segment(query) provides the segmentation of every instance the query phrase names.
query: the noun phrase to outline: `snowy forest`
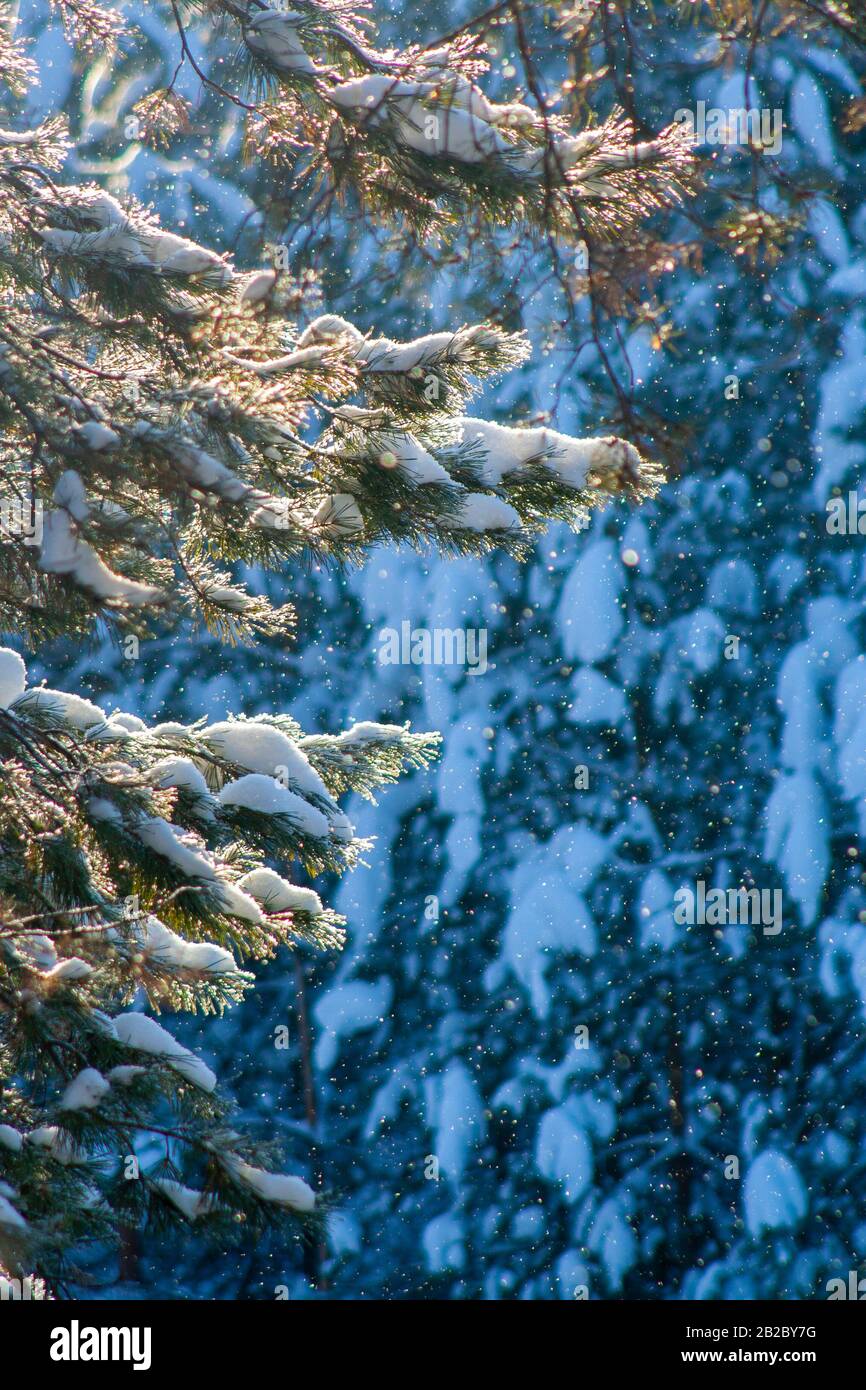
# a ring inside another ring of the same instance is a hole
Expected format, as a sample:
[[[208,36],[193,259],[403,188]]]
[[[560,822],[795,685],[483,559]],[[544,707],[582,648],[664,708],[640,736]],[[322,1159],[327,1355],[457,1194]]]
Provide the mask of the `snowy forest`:
[[[866,499],[858,477],[866,461],[866,16],[858,0],[456,0],[2,0],[0,12],[0,1294],[56,1300],[823,1300],[856,1296],[866,1265]]]

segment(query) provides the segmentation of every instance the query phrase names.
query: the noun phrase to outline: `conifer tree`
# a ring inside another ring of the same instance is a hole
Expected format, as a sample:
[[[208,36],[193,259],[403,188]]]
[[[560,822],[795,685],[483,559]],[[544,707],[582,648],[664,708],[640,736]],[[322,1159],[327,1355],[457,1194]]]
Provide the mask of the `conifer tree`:
[[[588,512],[617,497],[639,502],[658,490],[661,470],[622,437],[572,438],[547,427],[516,429],[467,414],[476,387],[526,359],[527,340],[486,320],[398,342],[326,313],[308,314],[310,282],[274,260],[248,269],[169,228],[137,199],[66,177],[70,140],[60,115],[28,129],[17,105],[34,71],[12,30],[3,30],[2,56],[10,92],[0,133],[0,466],[3,470],[0,625],[33,650],[58,637],[82,639],[100,627],[133,644],[183,617],[199,621],[229,645],[290,632],[294,612],[253,591],[243,570],[285,571],[311,560],[358,563],[375,543],[432,544],[446,554],[523,553],[552,517],[582,527]],[[0,803],[0,1183],[0,1262],[9,1276],[36,1272],[62,1291],[82,1245],[163,1220],[198,1224],[224,1240],[288,1218],[314,1233],[325,1205],[303,1178],[280,1171],[280,1155],[244,1136],[209,1067],[153,1015],[181,1011],[222,1012],[251,986],[246,965],[301,941],[328,950],[341,945],[343,920],[287,875],[294,860],[310,876],[352,868],[367,848],[337,801],[351,791],[366,796],[434,756],[438,736],[367,722],[335,735],[306,735],[288,715],[148,724],[71,692],[30,683],[20,654],[0,650],[0,738],[4,773]],[[314,178],[370,215],[445,236],[471,208],[491,225],[532,224],[552,235],[620,235],[682,191],[690,156],[678,130],[639,142],[620,113],[576,135],[546,112],[486,98],[471,43],[378,54],[350,8],[304,3],[294,13],[219,3],[203,7],[243,44],[232,77],[250,96],[242,99],[200,69],[181,11],[171,4],[183,59],[219,94],[247,108],[249,146],[295,177],[300,200]],[[61,7],[82,44],[109,49],[125,41],[119,14],[88,2]],[[171,87],[142,101],[138,117],[165,130],[184,113]],[[163,1144],[160,1161],[142,1168],[136,1150],[142,1135]],[[300,172],[296,171],[298,125],[305,134]]]

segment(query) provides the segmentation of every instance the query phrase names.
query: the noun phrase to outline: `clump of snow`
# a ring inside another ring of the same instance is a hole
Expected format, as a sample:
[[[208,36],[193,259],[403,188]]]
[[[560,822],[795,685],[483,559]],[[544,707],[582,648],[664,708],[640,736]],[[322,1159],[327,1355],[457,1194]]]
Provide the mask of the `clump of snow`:
[[[302,1178],[292,1175],[271,1173],[253,1166],[237,1158],[232,1158],[227,1165],[235,1176],[264,1200],[302,1212],[310,1212],[315,1208],[316,1194]]]
[[[74,694],[39,686],[30,688],[17,702],[17,710],[28,714],[32,712],[46,713],[56,720],[64,722],[82,732],[108,721],[105,711],[93,703]]]
[[[134,1065],[118,1065],[108,1071],[107,1078],[112,1084],[129,1085],[136,1077],[146,1074],[147,1069],[143,1067]]]
[[[491,102],[477,85],[469,80],[465,75],[450,68],[451,57],[448,48],[427,50],[422,56],[424,78],[437,82],[437,89],[443,104],[464,108],[491,124],[518,129],[534,126],[539,120],[534,110],[522,103],[499,104]]]
[[[155,739],[168,741],[185,740],[190,736],[191,731],[188,726],[175,721],[167,721],[151,727],[150,736]]]
[[[566,486],[578,490],[602,486],[615,491],[617,480],[629,471],[637,478],[641,465],[640,456],[634,446],[614,436],[578,439],[546,427],[520,429],[473,417],[463,417],[459,420],[461,445],[471,446],[478,457],[474,462],[485,482],[497,486],[508,476],[534,462],[542,464],[557,475]]]
[[[393,992],[390,981],[383,977],[374,982],[359,980],[344,981],[334,986],[318,999],[314,1011],[320,1030],[315,1049],[316,1065],[326,1072],[337,1058],[340,1039],[375,1026],[386,1016],[390,1007]]]
[[[85,1161],[85,1156],[75,1148],[71,1142],[56,1125],[38,1126],[25,1136],[27,1142],[35,1145],[48,1151],[52,1158],[66,1166]]]
[[[297,787],[299,791],[316,795],[330,802],[330,796],[324,783],[298,745],[281,730],[264,721],[238,719],[210,725],[203,731],[202,738],[216,754],[252,773],[264,774],[271,778],[280,776]]]
[[[411,434],[386,433],[378,437],[384,447],[378,459],[382,467],[397,468],[419,486],[433,483],[453,485],[453,480],[448,472],[418,440]]]
[[[571,722],[587,725],[600,724],[615,728],[625,719],[627,710],[624,691],[600,672],[589,666],[583,666],[575,671],[570,683],[570,691],[573,701],[566,715]]]
[[[147,731],[147,727],[144,721],[138,717],[124,712],[116,711],[111,715],[111,723],[117,727],[131,733],[139,733]]]
[[[0,708],[6,709],[24,693],[26,686],[27,673],[25,663],[19,654],[8,648],[2,647],[0,651]]]
[[[189,438],[160,430],[144,421],[140,421],[133,428],[133,434],[144,444],[151,444],[173,461],[190,484],[206,492],[211,492],[229,501],[247,501],[251,496],[258,497],[254,489],[235,474],[227,465]]]
[[[767,1149],[758,1155],[747,1171],[744,1187],[744,1199],[746,1223],[751,1234],[757,1238],[765,1230],[789,1229],[800,1223],[807,1211],[807,1194],[800,1174],[790,1159],[777,1150]]]
[[[581,1113],[572,1098],[559,1106],[544,1112],[538,1132],[536,1146],[536,1160],[540,1173],[550,1181],[561,1185],[568,1203],[574,1203],[589,1186],[593,1173],[593,1162],[591,1145],[582,1123]]]
[[[93,420],[77,426],[75,431],[77,439],[90,449],[97,452],[114,450],[120,445],[120,436],[112,429],[103,423]],[[72,507],[65,503],[60,505],[66,505],[68,510],[72,511]],[[55,490],[55,498],[60,504],[60,500]]]
[[[460,1270],[465,1266],[466,1258],[465,1239],[463,1225],[459,1217],[452,1212],[445,1212],[434,1218],[426,1225],[422,1236],[422,1240],[427,1266],[432,1273],[443,1273],[449,1270]]]
[[[622,1201],[617,1197],[612,1197],[601,1204],[590,1228],[587,1238],[587,1248],[599,1256],[605,1268],[609,1284],[615,1290],[620,1290],[625,1275],[636,1262],[638,1252],[635,1236],[627,1220]]]
[[[216,1085],[216,1076],[203,1061],[181,1045],[175,1037],[152,1018],[142,1014],[124,1012],[113,1020],[116,1036],[121,1043],[133,1049],[166,1058],[170,1066],[186,1079],[208,1093],[212,1092]]]
[[[75,470],[68,470],[61,475],[54,489],[53,496],[55,503],[66,510],[76,521],[84,521],[89,516],[90,510],[83,481]],[[94,424],[91,429],[103,430],[104,426]],[[89,426],[82,426],[80,432],[88,431]]]
[[[131,736],[129,729],[123,724],[111,717],[106,721],[105,725],[91,730],[87,736],[89,740],[97,742],[127,742]]]
[[[198,837],[187,833],[158,817],[141,819],[135,826],[136,832],[143,843],[170,861],[186,876],[206,881],[214,895],[220,901],[223,911],[256,923],[262,921],[262,913],[257,903],[233,884],[219,877],[213,859]]]
[[[57,254],[93,260],[124,269],[142,270],[157,274],[183,277],[204,275],[209,283],[220,286],[231,282],[233,271],[223,258],[193,242],[143,220],[135,214],[127,214],[116,200],[95,190],[63,190],[63,198],[47,193],[42,200],[44,211],[65,226],[47,226],[38,231],[46,246]],[[98,230],[79,231],[68,228],[70,210],[74,211],[77,221],[83,220]]]
[[[433,1149],[439,1160],[441,1170],[455,1185],[460,1183],[474,1149],[482,1142],[485,1132],[484,1107],[476,1081],[463,1061],[452,1057],[441,1076],[430,1078],[426,1088],[427,1122],[435,1137]]]
[[[673,948],[677,938],[677,928],[674,916],[674,889],[667,875],[659,870],[652,869],[642,883],[636,906],[636,916],[642,949],[657,947],[665,951]]]
[[[215,284],[223,286],[231,281],[233,274],[231,267],[210,250],[175,234],[160,230],[150,235],[139,232],[136,236],[145,251],[150,264],[158,273],[174,276],[195,276],[204,274]]]
[[[399,143],[428,156],[441,156],[467,163],[481,163],[493,156],[506,156],[512,154],[513,146],[501,136],[496,128],[473,111],[447,101],[437,105],[435,100],[442,85],[434,82],[398,81],[386,75],[372,74],[343,82],[329,92],[328,99],[341,109],[352,113],[366,124],[379,127],[388,124]]]
[[[209,804],[213,799],[204,776],[201,771],[190,758],[177,756],[161,759],[148,769],[148,776],[155,786],[162,788],[174,787],[183,789],[204,803],[199,809],[204,813],[209,809]]]
[[[458,422],[460,427],[459,444],[473,450],[473,462],[483,480],[491,485],[500,485],[505,477],[535,460],[545,462],[549,447],[547,430],[540,428],[517,429],[474,417],[462,417]]]
[[[46,973],[45,978],[57,982],[73,982],[85,979],[93,974],[93,966],[78,957],[70,957],[59,961]]]
[[[322,343],[332,343],[344,337],[353,347],[361,348],[365,341],[363,334],[350,322],[336,314],[324,314],[314,319],[299,337],[298,342],[300,348]]]
[[[276,282],[276,272],[270,269],[264,269],[251,273],[244,283],[240,298],[242,303],[246,305],[254,305],[259,303],[269,295]]]
[[[338,811],[330,816],[330,828],[332,836],[342,843],[348,844],[352,842],[355,832],[355,827],[344,812]]]
[[[367,373],[406,374],[416,372],[420,368],[437,366],[444,357],[456,361],[466,357],[472,349],[493,352],[502,347],[507,338],[500,329],[487,325],[465,326],[456,332],[444,331],[428,334],[404,343],[396,342],[388,338],[365,338],[354,325],[337,315],[325,314],[314,320],[299,338],[300,346],[345,339],[354,349],[355,358]],[[508,338],[513,352],[515,339]]]
[[[699,674],[705,674],[715,667],[721,659],[726,633],[726,627],[712,609],[702,606],[689,613],[683,634],[683,652],[688,665]]]
[[[527,991],[534,1011],[539,1018],[547,1017],[551,1002],[551,989],[546,976],[558,952],[593,957],[597,946],[597,934],[594,919],[570,864],[558,862],[557,850],[549,845],[541,847],[514,877],[508,914],[502,935],[502,957],[487,968],[485,981],[489,988],[497,988],[511,972]]]
[[[36,933],[16,939],[14,948],[17,956],[41,971],[49,971],[57,962],[57,954],[54,942],[46,935],[42,933]]]
[[[95,1109],[110,1090],[110,1083],[96,1068],[84,1068],[66,1087],[59,1104],[60,1111]]]
[[[137,835],[146,846],[166,858],[185,875],[215,881],[216,874],[213,862],[199,839],[159,817],[142,818],[135,827]]]
[[[4,1147],[14,1152],[20,1152],[23,1146],[23,1136],[20,1131],[8,1124],[0,1124],[0,1146]]]
[[[142,944],[145,955],[160,964],[174,968],[215,974],[232,973],[238,969],[232,953],[217,944],[210,942],[198,943],[190,942],[179,936],[157,918],[151,915],[143,923]]]
[[[153,1186],[157,1189],[191,1222],[211,1211],[216,1203],[212,1194],[206,1194],[186,1186],[173,1179],[153,1179]]]
[[[101,821],[120,826],[124,824],[122,812],[115,804],[106,798],[100,797],[95,797],[87,799],[86,806],[87,813],[92,820]]]
[[[354,495],[347,493],[340,493],[325,498],[318,507],[313,517],[313,522],[316,527],[337,536],[346,536],[358,534],[364,530],[363,516]]]
[[[0,1194],[0,1226],[15,1230],[27,1230],[27,1222],[21,1214],[4,1195]]]
[[[240,889],[236,884],[221,880],[217,887],[217,895],[221,903],[223,911],[229,914],[257,924],[263,922],[263,915],[261,909],[254,899]]]
[[[779,777],[769,796],[765,812],[764,859],[781,869],[789,896],[798,903],[802,922],[807,924],[816,920],[831,859],[829,828],[830,820],[824,791],[817,777],[810,771]]]
[[[306,912],[313,916],[321,914],[323,910],[321,899],[313,890],[291,884],[270,868],[260,867],[247,874],[239,880],[237,886],[252,896],[270,913],[280,913],[288,911]]]
[[[224,807],[234,806],[265,815],[283,815],[290,819],[305,833],[318,838],[327,838],[329,826],[326,816],[301,797],[290,791],[274,778],[258,773],[249,773],[234,781],[227,783],[219,792],[219,800]]]
[[[160,588],[138,582],[116,573],[109,568],[93,548],[76,534],[74,521],[69,511],[63,509],[47,513],[44,518],[39,566],[42,572],[68,576],[77,584],[102,600],[135,606],[159,601],[164,597]]]
[[[252,525],[265,529],[284,531],[288,530],[293,523],[293,519],[296,515],[296,510],[289,498],[263,495],[258,504],[250,513],[250,521]]]
[[[281,72],[299,72],[312,75],[321,71],[306,52],[299,38],[296,24],[304,16],[266,9],[253,17],[243,29],[244,42],[254,55]]]
[[[48,1148],[54,1146],[59,1134],[59,1130],[57,1126],[40,1126],[28,1132],[26,1138],[28,1142],[34,1144],[38,1147],[43,1147]]]
[[[485,494],[466,493],[461,499],[460,511],[455,516],[443,518],[442,525],[447,529],[471,530],[479,533],[502,530],[516,530],[522,527],[521,517],[512,506],[499,498]]]
[[[341,746],[352,744],[363,744],[369,742],[399,742],[404,730],[399,725],[386,725],[370,721],[358,721],[338,736],[337,741]]]
[[[585,663],[602,661],[612,652],[624,624],[621,600],[625,579],[617,548],[613,541],[603,538],[584,549],[569,574],[563,587],[557,611],[558,621],[563,633],[563,650],[567,659]]]

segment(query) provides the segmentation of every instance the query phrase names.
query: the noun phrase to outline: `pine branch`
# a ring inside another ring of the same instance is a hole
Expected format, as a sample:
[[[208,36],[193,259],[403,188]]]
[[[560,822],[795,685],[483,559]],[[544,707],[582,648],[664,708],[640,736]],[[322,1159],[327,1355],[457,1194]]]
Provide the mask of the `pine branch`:
[[[220,1013],[240,1000],[254,980],[240,961],[272,959],[280,947],[340,949],[344,923],[310,888],[292,883],[278,871],[293,857],[315,872],[353,865],[365,849],[336,798],[393,781],[407,768],[428,766],[438,739],[390,726],[356,726],[344,735],[307,741],[288,716],[154,726],[62,691],[26,685],[25,665],[15,653],[0,648],[0,1065],[0,1163],[4,1184],[0,1229],[16,1236],[15,1268],[61,1280],[67,1250],[117,1237],[119,1230],[178,1217],[224,1239],[241,1217],[253,1232],[294,1221],[310,1238],[319,1232],[328,1199],[299,1178],[272,1171],[280,1157],[235,1132],[212,1070],[152,1015],[170,1012]],[[141,1135],[163,1136],[170,1162],[131,1176],[124,1168]],[[167,1107],[182,1117],[178,1125],[166,1126]]]

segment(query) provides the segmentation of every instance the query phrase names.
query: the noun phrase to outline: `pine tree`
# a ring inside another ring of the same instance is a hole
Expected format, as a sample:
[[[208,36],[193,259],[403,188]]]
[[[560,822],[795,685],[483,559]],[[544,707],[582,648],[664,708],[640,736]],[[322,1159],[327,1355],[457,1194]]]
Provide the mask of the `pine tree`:
[[[106,629],[126,646],[190,617],[230,644],[287,634],[294,612],[252,591],[239,569],[360,560],[376,543],[434,544],[448,555],[521,554],[552,517],[582,527],[589,511],[617,497],[640,502],[658,490],[660,469],[616,435],[576,439],[547,427],[515,429],[464,414],[476,386],[525,360],[527,340],[488,321],[401,341],[365,333],[335,314],[305,315],[312,285],[279,262],[239,272],[229,257],[170,230],[138,200],[64,178],[69,143],[61,117],[24,129],[12,100],[0,139],[0,413],[4,494],[0,584],[1,625],[33,647]],[[83,1245],[169,1219],[199,1223],[222,1242],[289,1218],[314,1235],[325,1206],[302,1178],[275,1171],[279,1156],[241,1133],[209,1067],[152,1015],[163,1011],[217,1013],[240,1000],[253,979],[244,964],[271,958],[280,946],[339,947],[344,923],[314,892],[283,877],[293,859],[311,876],[353,868],[368,847],[337,802],[351,791],[365,796],[432,758],[438,738],[399,726],[357,722],[343,734],[306,736],[288,715],[148,724],[70,692],[30,683],[21,656],[4,648],[0,660],[4,779],[0,809],[2,1118],[2,1265],[8,1276],[35,1271],[63,1290]],[[303,4],[302,22],[271,10],[250,18],[228,3],[206,7],[238,30],[245,52],[237,77],[259,95],[249,105],[249,145],[287,168],[298,121],[307,139],[299,195],[325,171],[332,193],[349,188],[366,213],[444,235],[473,206],[490,224],[533,223],[561,234],[619,235],[679,194],[690,156],[676,129],[637,144],[620,114],[579,135],[518,103],[491,103],[476,84],[481,65],[458,44],[423,53],[376,54],[350,11]],[[61,7],[83,44],[107,49],[124,39],[118,15],[88,3]],[[15,99],[34,73],[12,32],[4,32],[3,63]],[[142,103],[138,119],[165,128],[185,117],[171,88]],[[172,6],[184,58],[199,71],[181,14]],[[161,1144],[159,1161],[141,1166],[143,1140]]]

